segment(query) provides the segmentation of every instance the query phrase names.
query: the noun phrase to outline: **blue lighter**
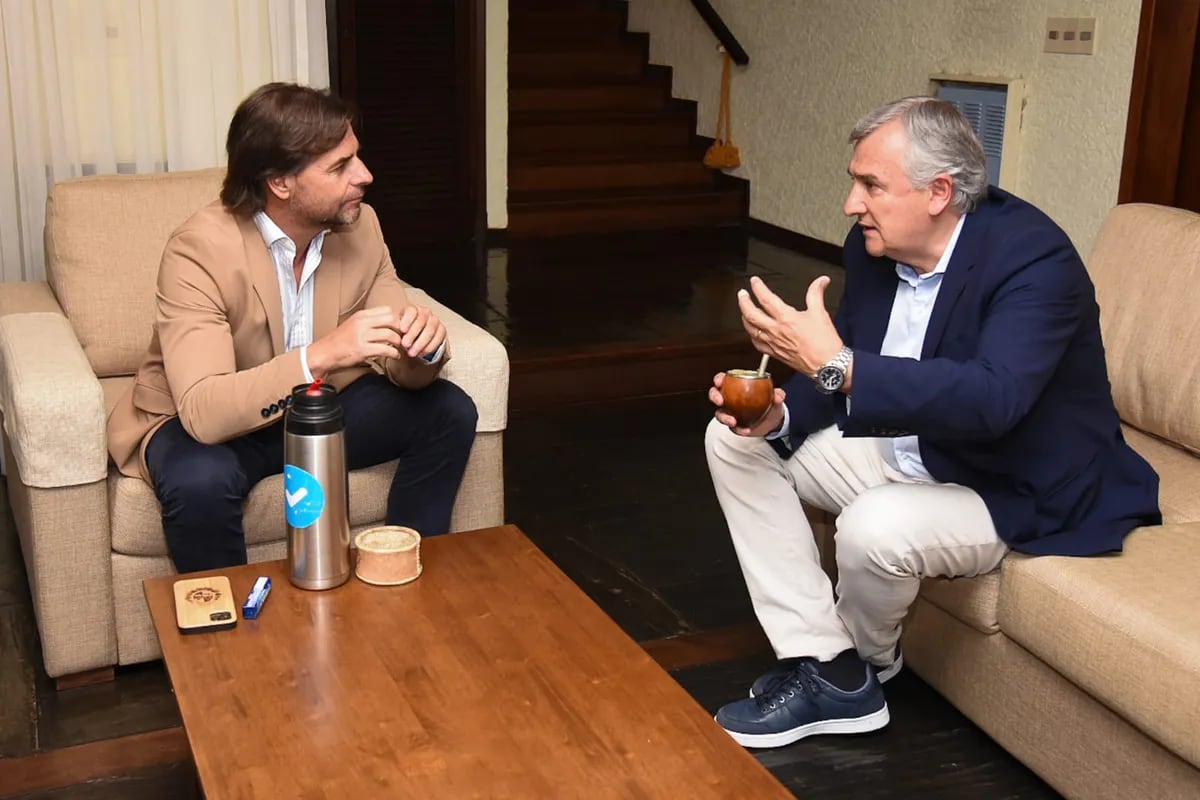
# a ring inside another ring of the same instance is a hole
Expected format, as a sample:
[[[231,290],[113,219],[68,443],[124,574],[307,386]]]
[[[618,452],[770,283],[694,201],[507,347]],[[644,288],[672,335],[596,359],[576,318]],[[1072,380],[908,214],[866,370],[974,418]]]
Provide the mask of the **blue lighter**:
[[[263,576],[257,579],[242,608],[244,619],[256,619],[260,612],[270,592],[271,586],[271,581],[269,577]]]

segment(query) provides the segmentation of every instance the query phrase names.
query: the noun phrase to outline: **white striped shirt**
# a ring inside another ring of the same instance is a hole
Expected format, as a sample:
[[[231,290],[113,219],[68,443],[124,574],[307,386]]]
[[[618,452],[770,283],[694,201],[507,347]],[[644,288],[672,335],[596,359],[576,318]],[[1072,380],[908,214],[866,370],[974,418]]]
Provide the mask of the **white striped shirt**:
[[[269,249],[277,272],[283,316],[285,351],[301,348],[301,361],[306,381],[314,380],[307,361],[307,348],[313,341],[313,320],[314,274],[322,259],[322,247],[327,230],[320,231],[312,240],[309,245],[298,287],[293,266],[296,255],[296,244],[262,210],[254,215],[253,220]]]

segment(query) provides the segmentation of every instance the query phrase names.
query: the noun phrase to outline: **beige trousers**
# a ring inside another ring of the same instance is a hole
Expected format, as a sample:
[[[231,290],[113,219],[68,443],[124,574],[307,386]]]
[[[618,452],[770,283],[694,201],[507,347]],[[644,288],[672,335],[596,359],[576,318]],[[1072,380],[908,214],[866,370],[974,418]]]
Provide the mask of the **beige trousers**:
[[[902,619],[917,595],[923,576],[973,576],[993,570],[1009,549],[998,537],[986,506],[976,492],[960,485],[916,482],[891,465],[882,452],[891,440],[842,436],[835,426],[810,435],[791,459],[783,460],[764,439],[738,436],[714,420],[706,431],[706,449],[709,468],[757,616],[778,657],[808,656],[824,660],[853,647],[863,659],[884,666],[892,661]],[[838,578],[836,594],[820,564],[819,553],[801,501],[838,515],[835,539]]]

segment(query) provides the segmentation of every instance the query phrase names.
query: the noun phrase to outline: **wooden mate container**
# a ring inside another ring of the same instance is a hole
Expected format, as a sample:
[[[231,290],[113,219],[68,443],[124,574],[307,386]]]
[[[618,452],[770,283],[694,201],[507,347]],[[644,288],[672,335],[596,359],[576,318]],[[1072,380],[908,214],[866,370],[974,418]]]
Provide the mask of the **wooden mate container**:
[[[720,391],[724,401],[721,409],[734,417],[739,427],[752,427],[762,420],[771,406],[774,394],[774,388],[770,373],[744,369],[734,369],[726,372]]]

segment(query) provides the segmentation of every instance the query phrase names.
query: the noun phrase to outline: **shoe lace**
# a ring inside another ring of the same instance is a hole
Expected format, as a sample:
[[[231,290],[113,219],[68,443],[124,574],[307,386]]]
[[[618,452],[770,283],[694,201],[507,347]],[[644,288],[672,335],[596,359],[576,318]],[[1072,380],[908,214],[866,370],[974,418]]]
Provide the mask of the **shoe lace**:
[[[760,711],[765,712],[777,708],[796,696],[815,696],[821,692],[821,687],[816,678],[818,670],[815,664],[809,659],[804,659],[788,672],[771,682],[755,700]]]

